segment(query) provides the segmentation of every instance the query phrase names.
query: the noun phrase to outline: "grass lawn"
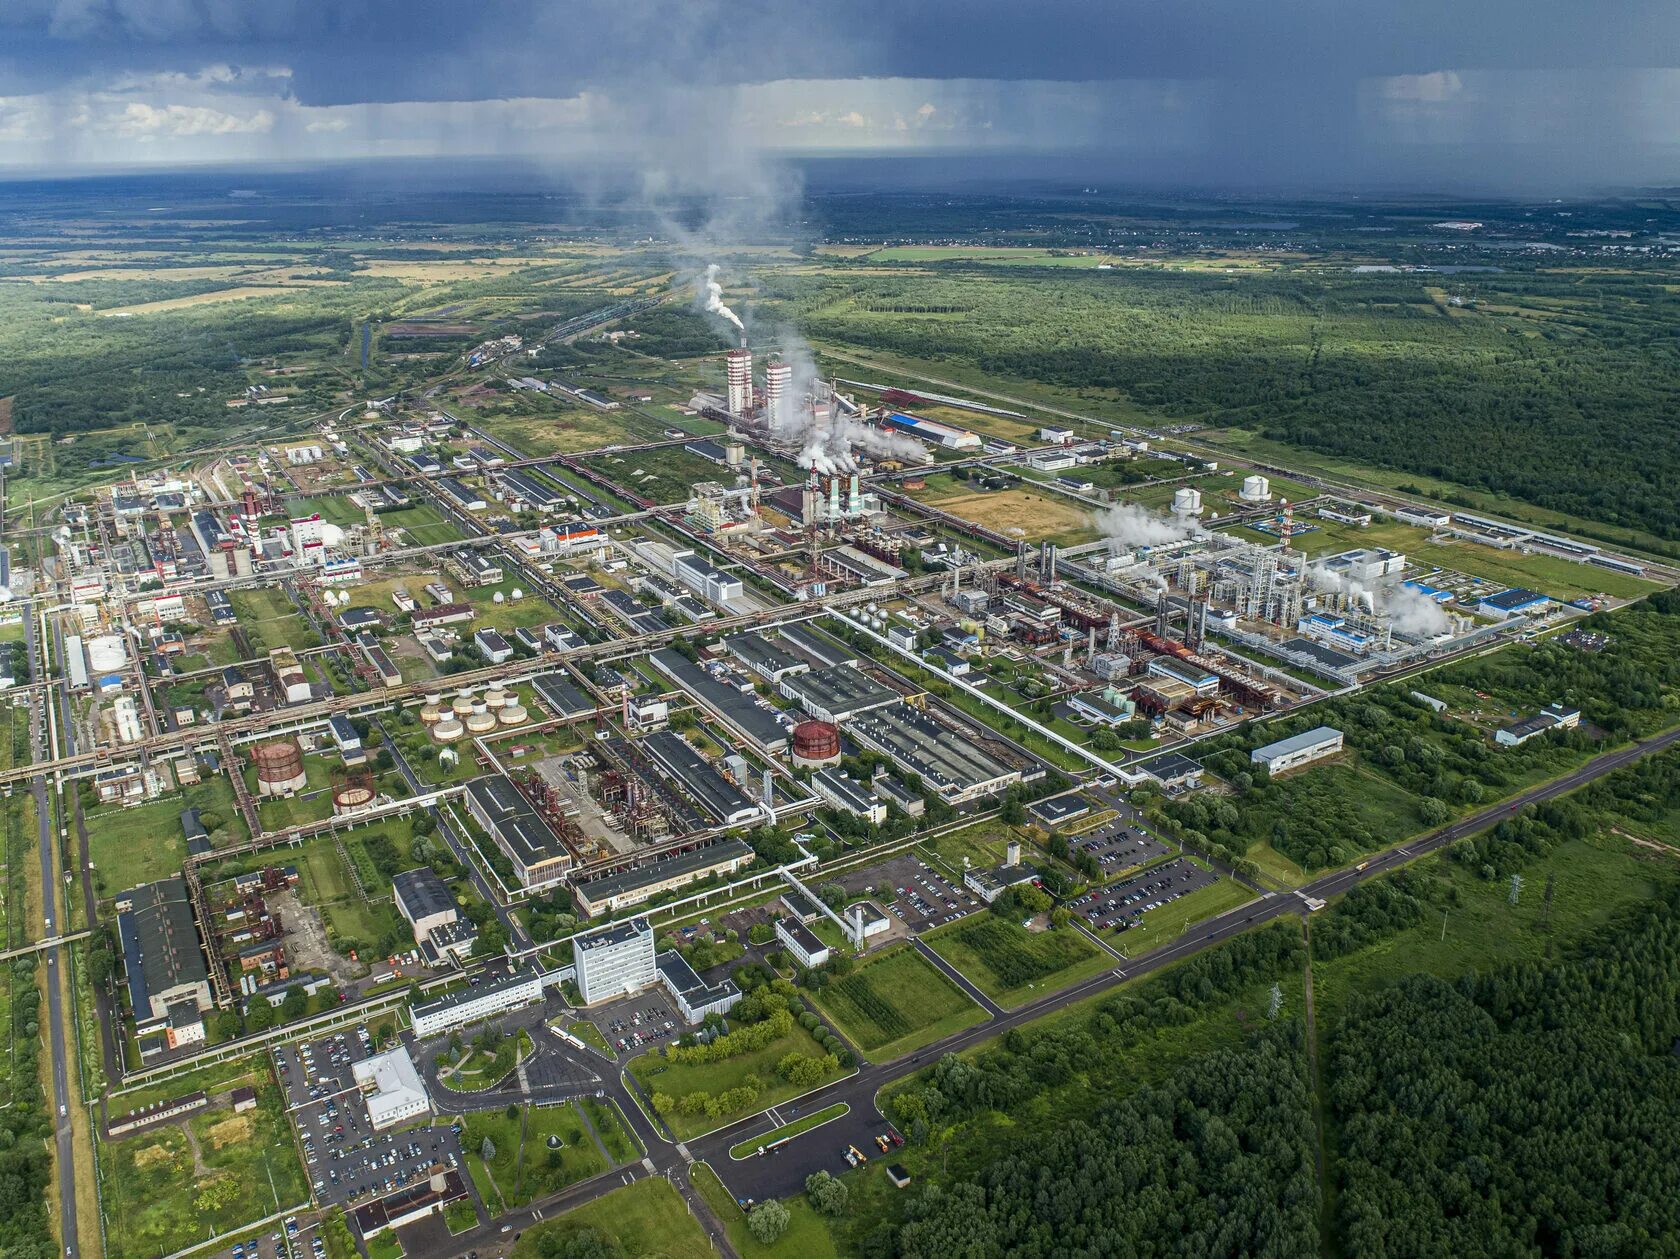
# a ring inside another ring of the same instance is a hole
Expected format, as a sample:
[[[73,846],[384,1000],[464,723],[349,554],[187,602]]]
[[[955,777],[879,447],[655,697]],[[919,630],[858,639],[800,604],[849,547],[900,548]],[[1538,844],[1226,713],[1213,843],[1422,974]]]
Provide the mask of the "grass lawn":
[[[544,1239],[554,1234],[565,1235],[588,1229],[614,1241],[628,1255],[655,1259],[715,1259],[715,1254],[705,1233],[670,1182],[657,1176],[635,1182],[555,1218],[525,1230],[513,1250],[514,1259],[538,1259]]]
[[[1308,881],[1310,875],[1291,859],[1276,851],[1269,840],[1262,840],[1255,843],[1243,854],[1244,858],[1255,863],[1263,879],[1284,888],[1296,887]]]
[[[386,1230],[367,1240],[366,1244],[368,1259],[400,1259],[405,1253],[400,1242],[396,1237],[394,1231]]]
[[[912,947],[907,945],[886,951],[857,967],[851,974],[828,984],[814,1000],[839,1031],[873,1061],[889,1061],[986,1018],[984,1011]]]
[[[451,1234],[457,1234],[468,1231],[477,1225],[477,1214],[469,1199],[459,1199],[446,1206],[444,1213],[445,1223]]]
[[[1148,912],[1132,928],[1111,935],[1112,942],[1129,956],[1135,957],[1177,938],[1191,925],[1256,899],[1254,892],[1232,879],[1222,876],[1215,884],[1195,890],[1177,900]]]
[[[186,856],[185,837],[180,824],[180,813],[190,805],[199,807],[212,821],[221,821],[236,842],[246,837],[246,828],[234,802],[230,784],[218,777],[162,799],[133,807],[94,806],[85,811],[90,848],[100,895],[111,895],[140,884],[180,872]]]
[[[417,502],[409,507],[380,514],[380,522],[387,532],[401,528],[409,545],[433,545],[461,540],[462,535],[459,529],[445,520],[439,512],[428,503]]]
[[[309,822],[321,820],[332,815],[332,771],[340,764],[339,757],[308,754],[302,758],[307,780],[305,787],[291,797],[260,798],[257,793],[257,777],[255,764],[248,760],[243,768],[247,788],[257,800],[258,815],[265,831],[275,831]]]
[[[476,1038],[466,1040],[461,1054],[457,1059],[446,1050],[438,1055],[440,1068],[439,1079],[446,1087],[459,1092],[476,1092],[492,1087],[507,1075],[534,1047],[528,1033],[521,1029],[515,1037],[498,1035],[495,1053],[487,1054],[475,1045]]]
[[[475,606],[478,618],[470,628],[476,630],[492,626],[508,637],[518,628],[534,628],[560,619],[560,613],[554,606],[527,588],[530,583],[520,578],[509,578],[500,584],[466,588],[458,591],[463,598]],[[515,588],[523,591],[523,597],[516,601],[511,597]],[[501,604],[494,601],[497,594],[504,596]]]
[[[948,873],[954,873],[959,882],[966,863],[975,867],[998,866],[1005,860],[1007,842],[1013,838],[1021,838],[1025,847],[1026,842],[1016,829],[998,818],[990,818],[965,827],[930,838],[920,846],[924,854],[938,859],[928,863],[941,867]]]
[[[503,1110],[472,1113],[464,1117],[461,1142],[475,1183],[495,1214],[494,1203],[510,1209],[555,1192],[565,1186],[607,1170],[607,1165],[591,1138],[576,1107],[569,1103],[557,1106],[520,1108],[519,1116],[509,1119]],[[483,1142],[489,1138],[495,1153],[487,1162],[482,1156]],[[558,1149],[549,1147],[550,1136],[562,1143]]]
[[[758,1150],[770,1148],[808,1131],[842,1117],[851,1112],[847,1103],[838,1103],[741,1142],[731,1148],[730,1157],[736,1161],[754,1156]]]
[[[719,1062],[696,1064],[668,1064],[656,1051],[634,1058],[627,1066],[650,1096],[657,1091],[676,1097],[698,1092],[716,1095],[741,1085],[748,1074],[756,1075],[763,1084],[755,1101],[743,1109],[716,1116],[671,1114],[662,1116],[678,1140],[689,1139],[807,1091],[783,1081],[776,1073],[776,1065],[789,1053],[820,1056],[822,1051],[807,1031],[796,1025],[793,1030],[771,1042],[763,1049],[738,1055]]]
[[[228,591],[240,627],[247,635],[253,649],[260,654],[284,646],[299,650],[320,645],[320,639],[282,589],[270,587]]]
[[[1113,958],[1072,927],[1046,932],[1031,932],[1014,922],[989,913],[978,913],[928,934],[924,940],[986,995],[1007,1009],[1105,970],[1112,964]]]
[[[802,1193],[785,1199],[782,1203],[791,1216],[787,1230],[777,1241],[767,1246],[757,1241],[747,1227],[746,1216],[709,1165],[698,1162],[691,1170],[691,1181],[723,1223],[731,1244],[742,1259],[765,1259],[772,1256],[793,1259],[826,1259],[839,1253],[827,1226]]]
[[[236,1115],[226,1106],[202,1111],[181,1123],[165,1125],[123,1140],[102,1143],[102,1200],[107,1221],[108,1255],[120,1257],[166,1254],[308,1199],[308,1184],[294,1149],[282,1096],[265,1066],[250,1070],[253,1060],[246,1060],[247,1072],[231,1076],[258,1089],[258,1109]],[[171,1097],[192,1090],[173,1080]],[[125,1097],[123,1110],[136,1103]]]
[[[641,1157],[644,1152],[625,1121],[616,1101],[585,1096],[578,1100],[584,1113],[593,1125],[603,1144],[616,1165],[627,1163]]]
[[[1424,544],[1407,555],[1416,564],[1447,568],[1511,586],[1524,586],[1563,600],[1600,593],[1622,598],[1636,598],[1659,588],[1659,583],[1551,555],[1502,550],[1474,543],[1458,542],[1447,544]]]
[[[991,529],[1006,536],[1032,541],[1051,541],[1063,546],[1092,541],[1097,535],[1091,510],[1061,496],[1018,487],[996,491],[970,491],[964,487],[956,492],[939,494],[925,492],[914,495],[947,512]]]

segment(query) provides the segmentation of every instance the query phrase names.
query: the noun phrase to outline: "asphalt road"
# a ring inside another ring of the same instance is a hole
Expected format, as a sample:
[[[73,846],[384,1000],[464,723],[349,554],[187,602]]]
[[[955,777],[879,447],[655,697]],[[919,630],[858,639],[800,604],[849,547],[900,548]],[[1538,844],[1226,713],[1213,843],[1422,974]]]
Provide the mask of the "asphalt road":
[[[56,945],[44,950],[53,1084],[52,1113],[55,1130],[61,1229],[67,1257],[79,1254],[74,1155],[69,1107],[71,1103],[69,1055],[59,977],[61,947]],[[44,934],[50,938],[64,929],[58,915],[53,818],[46,775],[42,774],[30,781],[37,812]],[[27,651],[38,676],[46,677],[45,662],[38,650],[32,606],[24,612]],[[42,705],[32,710],[32,753],[35,763],[45,759]]]

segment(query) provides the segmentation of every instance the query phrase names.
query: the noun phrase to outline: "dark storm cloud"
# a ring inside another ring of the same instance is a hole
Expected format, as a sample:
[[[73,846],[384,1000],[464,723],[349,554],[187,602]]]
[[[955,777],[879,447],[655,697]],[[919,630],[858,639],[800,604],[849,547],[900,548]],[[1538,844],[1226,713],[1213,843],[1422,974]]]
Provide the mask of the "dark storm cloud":
[[[1520,70],[1680,65],[1680,6],[1669,0],[1633,0],[1607,7],[1569,0],[1142,0],[853,0],[827,4],[798,0],[334,0],[8,0],[0,8],[0,62],[8,90],[44,88],[100,70],[179,66],[191,58],[280,60],[294,67],[297,98],[310,104],[560,95],[653,71],[700,83],[752,82],[789,77],[890,77],[1007,79],[1214,79],[1261,84],[1311,79],[1330,83],[1451,68]]]

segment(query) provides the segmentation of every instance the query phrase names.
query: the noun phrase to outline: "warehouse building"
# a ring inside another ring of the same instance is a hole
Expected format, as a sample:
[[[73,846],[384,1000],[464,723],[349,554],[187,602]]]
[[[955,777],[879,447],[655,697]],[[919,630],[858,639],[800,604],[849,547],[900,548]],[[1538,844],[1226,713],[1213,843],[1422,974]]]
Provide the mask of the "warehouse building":
[[[648,736],[639,745],[641,750],[719,825],[730,827],[756,824],[764,819],[764,812],[759,803],[745,795],[739,787],[728,781],[680,735],[667,729]]]
[[[1478,602],[1477,610],[1480,615],[1494,617],[1502,619],[1517,615],[1534,615],[1545,611],[1551,601],[1546,595],[1522,588],[1512,588],[1483,598]]]
[[[612,874],[573,885],[574,898],[585,915],[592,917],[641,904],[657,896],[718,874],[732,873],[751,863],[756,855],[750,845],[739,839],[726,839],[710,845],[674,854]]]
[[[564,674],[556,672],[540,675],[533,680],[532,685],[539,700],[550,713],[559,719],[566,720],[593,715],[597,706],[595,701],[587,695]]]
[[[804,624],[784,625],[781,630],[781,642],[822,667],[832,667],[840,665],[857,666],[858,660],[855,652],[845,644]]]
[[[213,1005],[206,959],[202,950],[185,880],[178,875],[126,891],[116,899],[118,936],[136,1029],[144,1040],[160,1035],[170,1049],[205,1039],[201,1014]]]
[[[1264,766],[1272,775],[1339,753],[1343,747],[1343,732],[1330,727],[1321,726],[1255,749],[1251,753],[1251,763]]]
[[[532,804],[506,776],[488,775],[468,781],[465,790],[468,813],[487,833],[513,864],[522,885],[528,888],[543,887],[560,881],[572,865],[572,857],[558,836]]]
[[[1572,729],[1578,727],[1581,715],[1579,709],[1565,706],[1554,702],[1533,716],[1508,724],[1497,731],[1495,735],[1496,742],[1503,746],[1512,747],[1518,746],[1537,736],[1556,730]]]
[[[544,998],[542,973],[535,968],[515,973],[504,978],[449,992],[439,997],[411,1005],[410,1010],[414,1033],[417,1039],[422,1039],[538,1002]]]
[[[1327,572],[1365,585],[1380,582],[1387,578],[1400,575],[1405,568],[1406,558],[1404,554],[1383,548],[1371,547],[1353,549],[1326,557],[1319,561],[1319,565]]]
[[[1190,687],[1197,697],[1206,697],[1216,695],[1219,687],[1218,675],[1191,663],[1171,656],[1161,656],[1150,661],[1146,669],[1147,674],[1179,681]]]
[[[396,874],[393,880],[394,903],[401,915],[412,927],[416,944],[431,964],[436,965],[445,957],[462,960],[472,956],[478,933],[476,925],[463,917],[459,907],[445,882],[428,866]]]
[[[591,1005],[650,987],[657,979],[654,933],[647,919],[639,917],[573,936],[573,949],[577,983],[584,1005]]]
[[[924,786],[952,805],[967,802],[1003,789],[1021,780],[1021,771],[1001,763],[968,738],[900,702],[867,713],[848,723],[847,734],[893,760],[903,770],[919,775]]]
[[[379,1131],[431,1113],[429,1096],[405,1046],[398,1045],[388,1051],[354,1063],[352,1067],[353,1078],[363,1097],[373,1130]]]
[[[819,720],[843,724],[863,713],[899,702],[902,697],[895,691],[871,678],[850,664],[784,677],[778,685],[779,693]]]
[[[673,572],[678,579],[697,593],[715,603],[723,604],[742,596],[745,589],[740,578],[724,572],[694,551],[677,552],[673,557]]]
[[[743,666],[772,684],[778,684],[785,676],[809,671],[810,665],[758,634],[745,633],[735,635],[725,640],[723,645]]]

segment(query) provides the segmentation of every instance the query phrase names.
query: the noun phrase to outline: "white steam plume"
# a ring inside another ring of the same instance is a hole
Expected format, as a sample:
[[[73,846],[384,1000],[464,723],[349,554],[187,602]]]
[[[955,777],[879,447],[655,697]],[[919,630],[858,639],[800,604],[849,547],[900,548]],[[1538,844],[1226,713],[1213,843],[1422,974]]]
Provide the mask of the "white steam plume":
[[[704,310],[716,315],[730,323],[738,330],[744,332],[742,321],[730,307],[722,301],[722,287],[717,278],[721,267],[715,263],[709,263],[698,283],[698,297]]]
[[[1310,565],[1305,572],[1310,584],[1318,589],[1345,594],[1351,599],[1385,618],[1395,632],[1412,638],[1431,639],[1451,630],[1451,620],[1437,602],[1425,595],[1400,583],[1369,587],[1319,565]]]
[[[1136,504],[1116,504],[1097,514],[1094,523],[1109,542],[1111,550],[1116,554],[1133,550],[1139,547],[1167,545],[1200,535],[1204,530],[1196,523],[1151,512]]]

